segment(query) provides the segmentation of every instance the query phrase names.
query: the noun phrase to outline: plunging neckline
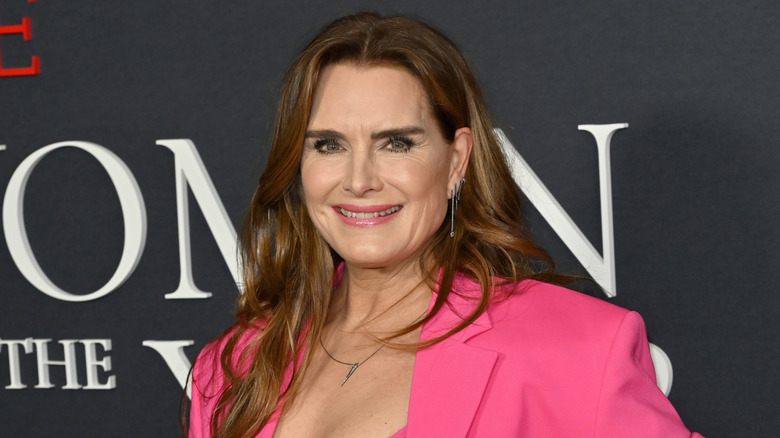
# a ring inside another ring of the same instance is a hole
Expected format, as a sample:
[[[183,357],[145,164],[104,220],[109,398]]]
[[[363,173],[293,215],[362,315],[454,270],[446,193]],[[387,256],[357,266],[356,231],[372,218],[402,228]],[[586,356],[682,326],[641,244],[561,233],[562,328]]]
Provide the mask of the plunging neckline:
[[[388,438],[406,438],[407,436],[407,432],[406,434],[407,428],[407,426],[404,426]]]

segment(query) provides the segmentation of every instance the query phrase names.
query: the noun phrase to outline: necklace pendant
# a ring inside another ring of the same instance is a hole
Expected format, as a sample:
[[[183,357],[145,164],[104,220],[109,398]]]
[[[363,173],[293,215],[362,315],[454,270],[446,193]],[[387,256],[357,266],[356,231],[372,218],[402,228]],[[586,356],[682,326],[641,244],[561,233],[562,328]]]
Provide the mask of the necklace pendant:
[[[350,369],[346,375],[341,385],[342,386],[343,386],[359,366],[359,362],[356,362],[352,364]]]

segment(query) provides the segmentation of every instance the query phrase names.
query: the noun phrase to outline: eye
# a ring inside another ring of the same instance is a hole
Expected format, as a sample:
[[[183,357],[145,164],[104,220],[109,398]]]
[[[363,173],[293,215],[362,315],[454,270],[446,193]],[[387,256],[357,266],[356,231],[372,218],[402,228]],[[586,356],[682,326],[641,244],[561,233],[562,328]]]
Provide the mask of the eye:
[[[339,151],[341,147],[335,139],[329,138],[324,139],[320,139],[316,141],[313,146],[316,151],[323,154],[331,154]]]
[[[415,145],[414,141],[407,137],[403,136],[395,136],[388,138],[386,145],[387,149],[393,152],[407,152]]]

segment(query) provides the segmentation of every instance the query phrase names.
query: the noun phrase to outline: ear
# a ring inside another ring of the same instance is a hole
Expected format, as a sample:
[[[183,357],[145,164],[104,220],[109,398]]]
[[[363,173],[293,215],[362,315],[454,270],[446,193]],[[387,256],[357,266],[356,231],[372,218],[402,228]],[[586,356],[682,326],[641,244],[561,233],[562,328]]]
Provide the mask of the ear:
[[[448,186],[450,190],[460,184],[465,175],[473,145],[472,133],[470,127],[463,127],[455,131],[454,138],[452,144],[450,172]]]

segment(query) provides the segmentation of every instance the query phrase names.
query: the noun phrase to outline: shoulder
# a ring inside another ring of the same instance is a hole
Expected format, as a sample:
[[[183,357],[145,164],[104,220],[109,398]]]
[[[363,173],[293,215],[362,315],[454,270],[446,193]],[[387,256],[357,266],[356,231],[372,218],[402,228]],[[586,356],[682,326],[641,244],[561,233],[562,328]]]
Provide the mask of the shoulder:
[[[262,329],[260,325],[253,325],[242,329],[237,325],[232,327],[206,345],[200,352],[194,364],[192,373],[193,389],[199,391],[200,395],[207,398],[218,396],[224,389],[226,378],[222,363],[223,352],[228,348],[229,343],[233,343],[230,362],[233,368],[233,372],[238,373],[246,366],[245,361],[247,360],[245,350],[260,333]],[[238,338],[233,338],[238,334]]]
[[[199,354],[193,366],[192,373],[189,436],[203,438],[211,437],[211,427],[213,416],[220,398],[229,385],[229,381],[222,366],[222,356],[231,341],[234,342],[230,363],[234,373],[240,374],[242,369],[246,369],[246,365],[241,360],[246,356],[244,352],[261,331],[261,325],[245,327],[243,330],[237,326],[231,328],[203,348]]]
[[[450,346],[462,341],[467,348],[494,354],[496,359],[486,390],[490,394],[481,407],[481,422],[486,430],[498,425],[517,428],[509,432],[507,428],[489,436],[509,436],[532,435],[543,426],[550,436],[691,436],[657,385],[643,321],[637,313],[596,298],[555,285],[527,280],[494,286],[494,298],[481,318],[482,326],[466,339],[448,341]],[[450,307],[462,314],[479,294],[480,286],[472,281],[460,279]],[[514,409],[521,409],[524,414],[515,425],[500,422]]]
[[[522,312],[525,319],[533,320],[544,326],[551,324],[567,326],[618,324],[623,320],[630,311],[596,297],[591,296],[559,286],[532,280],[524,280],[511,286],[509,293],[499,293],[489,311],[497,320],[499,316],[508,315],[514,312]]]
[[[494,323],[507,323],[533,320],[543,325],[568,322],[572,324],[593,323],[619,323],[630,311],[598,298],[560,286],[533,280],[524,280],[516,283],[498,283],[493,286],[492,299],[487,311]],[[452,300],[454,308],[472,306],[482,287],[477,283],[459,275],[453,285],[453,290],[458,297]]]
[[[524,280],[517,283],[511,283],[494,286],[493,299],[486,311],[492,328],[483,335],[501,344],[512,345],[521,342],[538,343],[548,349],[558,347],[564,349],[587,345],[590,351],[600,345],[604,349],[608,349],[618,331],[644,332],[644,327],[640,315],[597,298],[556,285],[531,280]],[[465,280],[461,277],[455,287],[459,296],[453,300],[459,303],[455,307],[464,306],[466,302],[474,302],[466,297],[478,292],[480,286],[470,280]],[[458,313],[464,314],[463,309]]]
[[[550,389],[554,387],[562,405],[574,405],[585,402],[596,408],[604,383],[616,381],[616,376],[642,379],[655,385],[655,377],[646,336],[644,323],[638,313],[617,306],[600,299],[559,286],[535,281],[524,280],[518,283],[500,286],[486,312],[491,327],[466,341],[469,345],[497,352],[500,364],[498,373],[503,382],[511,382],[520,374],[534,375],[534,382],[522,381],[516,384]],[[567,393],[567,389],[577,388],[578,395]]]

